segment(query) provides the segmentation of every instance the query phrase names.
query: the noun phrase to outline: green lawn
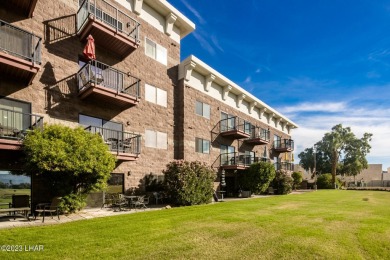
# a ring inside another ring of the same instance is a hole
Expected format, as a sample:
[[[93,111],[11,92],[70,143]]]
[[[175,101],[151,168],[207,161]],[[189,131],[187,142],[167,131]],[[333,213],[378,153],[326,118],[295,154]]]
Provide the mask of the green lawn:
[[[50,226],[0,230],[0,240],[2,244],[19,245],[44,245],[44,252],[0,252],[0,259],[11,258],[41,259],[48,256],[54,259],[238,259],[390,259],[390,192],[368,191],[331,191],[313,192],[299,195],[278,196],[190,207],[185,207],[81,221]]]

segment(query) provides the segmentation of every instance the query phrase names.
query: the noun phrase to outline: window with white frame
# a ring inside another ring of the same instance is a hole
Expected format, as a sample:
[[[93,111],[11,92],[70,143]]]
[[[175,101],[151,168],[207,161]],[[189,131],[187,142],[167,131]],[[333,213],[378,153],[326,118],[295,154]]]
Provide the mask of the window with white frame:
[[[145,54],[150,57],[156,60],[165,65],[167,65],[167,49],[158,44],[147,38],[145,40]]]
[[[148,147],[160,149],[167,149],[167,133],[160,132],[152,130],[145,130],[145,146]]]
[[[204,117],[208,119],[210,119],[210,105],[207,104],[199,101],[196,101],[196,114]]]
[[[200,153],[209,154],[210,152],[210,141],[208,140],[203,139],[199,138],[195,138],[195,148],[196,152]]]
[[[159,105],[165,107],[167,107],[167,93],[166,91],[156,87],[146,84],[145,85],[145,100]]]

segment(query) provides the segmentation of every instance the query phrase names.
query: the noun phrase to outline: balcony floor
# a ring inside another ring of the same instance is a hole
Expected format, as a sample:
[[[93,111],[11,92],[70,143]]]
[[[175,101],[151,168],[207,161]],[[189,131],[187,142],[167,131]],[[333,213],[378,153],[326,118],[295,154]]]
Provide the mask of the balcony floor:
[[[22,144],[22,142],[18,140],[12,139],[8,139],[0,137],[0,150],[13,150],[13,151],[17,150],[21,150]]]
[[[267,140],[260,138],[252,138],[245,140],[246,143],[255,145],[259,145],[268,144],[269,142],[269,140]]]
[[[230,137],[236,139],[249,138],[250,136],[250,134],[243,132],[239,130],[232,130],[228,131],[225,131],[220,133],[220,135],[226,137]]]
[[[5,75],[11,79],[14,79],[18,81],[22,80],[27,85],[31,84],[32,81],[38,72],[40,70],[41,66],[37,64],[14,56],[7,53],[3,51],[0,51],[0,74]]]
[[[91,99],[97,102],[101,102],[108,103],[112,105],[124,108],[133,106],[138,104],[139,100],[135,97],[124,93],[119,93],[114,90],[100,85],[95,85],[94,83],[90,83],[83,88],[79,93],[79,97],[82,99]]]
[[[291,152],[294,150],[291,148],[274,148],[274,151],[277,152]]]
[[[249,168],[249,164],[248,166],[242,165],[221,165],[221,168],[227,170],[244,170]]]
[[[112,154],[115,155],[118,161],[134,161],[138,159],[139,155],[137,154],[123,153],[111,151]]]
[[[86,23],[81,29],[78,34],[81,41],[86,41],[87,37],[91,34],[94,38],[95,43],[105,49],[115,53],[123,59],[136,49],[138,48],[139,44],[135,39],[129,37],[123,33],[117,31],[113,28],[109,26],[104,23],[93,18],[93,15],[90,15],[87,19]]]

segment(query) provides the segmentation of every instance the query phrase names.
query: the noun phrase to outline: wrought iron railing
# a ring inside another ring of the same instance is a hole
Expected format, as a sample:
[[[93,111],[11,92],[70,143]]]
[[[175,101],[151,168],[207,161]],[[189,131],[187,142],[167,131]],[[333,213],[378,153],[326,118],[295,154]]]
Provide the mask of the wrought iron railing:
[[[139,31],[140,23],[135,20],[114,6],[107,2],[103,0],[84,0],[80,5],[80,7],[77,13],[77,31],[79,32],[86,22],[89,16],[93,15],[95,19],[100,21],[116,30],[116,32],[120,32],[135,40],[135,42],[139,43]]]
[[[279,170],[294,171],[294,164],[291,162],[276,162],[275,164],[274,162],[275,170]]]
[[[269,130],[258,127],[253,126],[250,139],[259,138],[263,140],[268,142],[270,139],[270,132]]]
[[[118,93],[124,93],[128,95],[132,96],[139,100],[140,96],[140,79],[132,76],[128,73],[123,72],[113,68],[101,62],[94,60],[92,60],[87,63],[79,70],[77,74],[79,91],[83,90],[85,88],[89,87],[91,83],[105,87],[114,90]]]
[[[31,33],[14,26],[4,21],[0,20],[0,50],[10,54],[16,57],[29,61],[33,63],[41,64],[41,45],[42,39],[39,37]]]
[[[283,149],[294,150],[294,140],[290,139],[282,139],[280,140],[275,140],[274,143],[274,148],[277,149]]]
[[[250,154],[235,152],[231,152],[233,153],[221,153],[220,156],[220,165],[223,166],[250,166],[252,163],[260,161],[259,160],[258,156],[257,158],[254,154]]]
[[[246,133],[249,135],[251,134],[252,130],[252,125],[247,121],[239,117],[235,116],[233,117],[232,117],[220,120],[219,125],[220,123],[220,132],[226,132],[230,131],[235,130]]]
[[[19,140],[24,138],[28,132],[37,128],[43,129],[43,117],[41,116],[28,113],[19,112],[6,109],[0,109],[0,138],[15,139]]]
[[[110,151],[119,153],[136,154],[141,154],[141,135],[133,133],[109,129],[100,127],[93,126],[89,126],[84,129],[92,133],[99,134],[102,138],[104,142],[108,145]]]

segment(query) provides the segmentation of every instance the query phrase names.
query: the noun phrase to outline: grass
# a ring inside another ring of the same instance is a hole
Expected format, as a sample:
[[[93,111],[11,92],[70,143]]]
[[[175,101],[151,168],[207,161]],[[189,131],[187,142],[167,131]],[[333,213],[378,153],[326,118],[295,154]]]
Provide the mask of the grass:
[[[0,252],[0,259],[10,258],[15,259],[21,258],[40,259],[48,257],[58,259],[214,259],[390,259],[390,193],[377,191],[337,191],[332,190],[312,192],[300,195],[281,196],[228,202],[199,206],[175,208],[171,209],[72,222],[59,225],[0,230],[0,244],[21,245],[44,245],[44,252]]]

